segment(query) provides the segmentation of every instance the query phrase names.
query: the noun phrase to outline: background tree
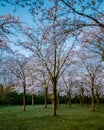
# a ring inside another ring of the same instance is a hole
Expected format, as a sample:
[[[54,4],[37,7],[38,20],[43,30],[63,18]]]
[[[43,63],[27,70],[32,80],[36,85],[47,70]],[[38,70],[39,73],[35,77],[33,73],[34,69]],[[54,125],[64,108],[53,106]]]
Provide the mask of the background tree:
[[[16,54],[14,58],[14,56],[10,58],[8,62],[7,63],[8,69],[12,70],[11,71],[11,73],[12,73],[17,77],[18,81],[22,84],[23,90],[23,110],[26,111],[26,80],[27,76],[26,67],[28,60],[23,56],[19,54]]]
[[[47,108],[48,92],[48,89],[50,80],[47,73],[46,74],[46,70],[45,72],[44,70],[40,65],[38,68],[37,66],[36,73],[35,75],[34,73],[34,79],[38,81],[40,85],[44,90],[45,104],[45,108]]]
[[[63,80],[64,84],[64,88],[67,95],[67,102],[71,108],[71,102],[72,90],[74,77],[73,76],[73,70],[70,72],[69,70],[68,75],[62,75]]]
[[[84,63],[86,70],[87,70],[90,82],[91,88],[92,102],[92,111],[96,110],[95,109],[94,103],[95,99],[95,93],[94,95],[95,85],[95,81],[97,77],[99,74],[100,72],[101,74],[101,64],[97,61],[93,61],[92,63],[92,60],[88,59],[90,60],[86,59],[88,60],[84,61]],[[87,74],[86,73],[86,75],[87,75]]]

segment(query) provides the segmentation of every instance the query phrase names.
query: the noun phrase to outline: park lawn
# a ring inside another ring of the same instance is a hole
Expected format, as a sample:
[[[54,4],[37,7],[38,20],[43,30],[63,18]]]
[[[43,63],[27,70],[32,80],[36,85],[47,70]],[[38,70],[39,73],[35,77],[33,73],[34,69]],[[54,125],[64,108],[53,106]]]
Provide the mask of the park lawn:
[[[0,130],[104,130],[104,105],[101,106],[100,109],[96,109],[96,111],[92,112],[91,110],[91,106],[87,105],[83,107],[82,106],[73,104],[71,108],[67,105],[59,105],[57,108],[57,116],[55,117],[51,115],[52,110],[52,106],[48,104],[48,108],[44,108],[44,106],[43,105],[27,106],[27,111],[24,112],[22,109],[22,106],[0,106]]]

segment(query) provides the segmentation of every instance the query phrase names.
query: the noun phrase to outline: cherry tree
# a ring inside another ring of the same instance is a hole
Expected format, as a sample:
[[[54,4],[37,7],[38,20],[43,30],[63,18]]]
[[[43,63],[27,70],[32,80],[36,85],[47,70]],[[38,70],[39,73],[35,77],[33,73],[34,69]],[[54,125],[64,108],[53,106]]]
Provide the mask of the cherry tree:
[[[31,51],[37,58],[37,62],[44,67],[45,71],[47,71],[48,74],[51,82],[52,83],[53,99],[52,97],[53,103],[53,115],[56,116],[56,106],[57,102],[56,101],[57,89],[57,85],[58,79],[68,66],[68,62],[67,61],[72,50],[75,46],[77,42],[76,41],[77,38],[76,33],[72,32],[75,31],[71,28],[70,27],[69,31],[64,30],[67,29],[67,23],[65,24],[63,24],[63,20],[64,20],[62,15],[62,20],[60,20],[59,16],[60,10],[59,10],[57,1],[54,1],[52,7],[47,11],[47,15],[48,19],[45,19],[42,23],[42,25],[40,21],[39,31],[34,34],[34,30],[33,28],[28,29],[27,27],[22,27],[23,32],[26,38],[26,41],[23,39],[18,40],[19,45],[20,45]],[[37,36],[38,34],[38,38],[37,40]],[[52,10],[50,13],[51,8]]]
[[[16,54],[14,55],[10,58],[9,59],[7,63],[7,66],[8,68],[11,72],[12,73],[16,76],[20,84],[19,85],[21,84],[23,88],[23,110],[26,111],[26,86],[27,82],[26,84],[27,73],[28,74],[26,70],[27,65],[26,67],[28,61],[25,57],[20,54]]]
[[[31,94],[32,98],[32,105],[33,107],[35,102],[34,99],[34,94],[38,91],[36,90],[37,88],[36,89],[37,83],[34,77],[34,73],[36,72],[36,64],[34,64],[33,60],[35,60],[34,57],[29,57],[29,62],[28,60],[27,66],[28,66],[26,70],[27,70],[28,74],[27,72],[27,81],[26,79],[27,84],[26,89],[27,93]]]
[[[102,96],[103,92],[103,86],[104,88],[103,84],[103,80],[104,74],[101,72],[97,77],[95,80],[95,92],[96,98],[97,108],[99,108],[100,104],[100,97]]]
[[[70,107],[71,107],[71,100],[72,94],[72,90],[75,85],[75,78],[77,74],[76,75],[75,69],[76,69],[73,65],[71,66],[70,67],[67,71],[67,72],[62,75],[62,77],[64,85],[64,90],[67,95],[67,101]]]
[[[34,79],[38,81],[40,83],[37,83],[41,85],[40,86],[44,88],[45,94],[45,108],[47,108],[47,103],[48,93],[48,89],[50,80],[48,75],[44,69],[43,67],[37,67],[36,72],[34,75]]]
[[[90,77],[89,78],[91,88],[92,102],[92,111],[96,110],[95,109],[94,102],[95,93],[94,95],[95,85],[96,87],[95,81],[100,73],[101,73],[102,69],[101,71],[101,64],[97,61],[93,61],[90,59],[86,59],[86,61],[84,61],[84,64],[87,71],[86,76]]]

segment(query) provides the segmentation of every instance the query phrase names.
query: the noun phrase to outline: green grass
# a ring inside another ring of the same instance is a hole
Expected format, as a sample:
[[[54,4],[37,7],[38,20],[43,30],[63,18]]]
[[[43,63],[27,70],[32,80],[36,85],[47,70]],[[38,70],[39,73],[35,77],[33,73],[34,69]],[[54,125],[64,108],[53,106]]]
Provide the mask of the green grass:
[[[27,111],[22,111],[22,106],[0,106],[0,130],[104,130],[104,105],[102,105],[100,109],[96,109],[96,111],[92,112],[91,110],[91,106],[88,106],[82,107],[79,105],[72,105],[72,107],[70,108],[66,105],[62,105],[58,106],[57,111],[57,115],[58,116],[54,117],[51,115],[52,109],[50,104],[47,109],[43,107],[45,106],[41,105],[37,105],[33,107],[31,106],[27,106]]]

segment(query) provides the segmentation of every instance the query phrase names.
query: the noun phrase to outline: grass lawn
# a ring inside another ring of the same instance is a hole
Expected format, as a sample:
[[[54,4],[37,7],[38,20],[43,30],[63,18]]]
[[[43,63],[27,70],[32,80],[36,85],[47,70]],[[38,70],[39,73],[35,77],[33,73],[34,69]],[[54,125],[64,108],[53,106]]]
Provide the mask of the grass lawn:
[[[57,111],[57,116],[55,117],[54,118],[51,114],[52,109],[50,104],[47,109],[43,107],[45,106],[41,105],[31,106],[27,106],[27,111],[22,111],[22,106],[0,106],[0,130],[104,130],[104,105],[102,105],[100,109],[96,109],[96,111],[92,112],[91,110],[91,106],[88,106],[82,107],[79,105],[74,105],[74,103],[70,109],[67,105],[62,105],[58,106]]]

